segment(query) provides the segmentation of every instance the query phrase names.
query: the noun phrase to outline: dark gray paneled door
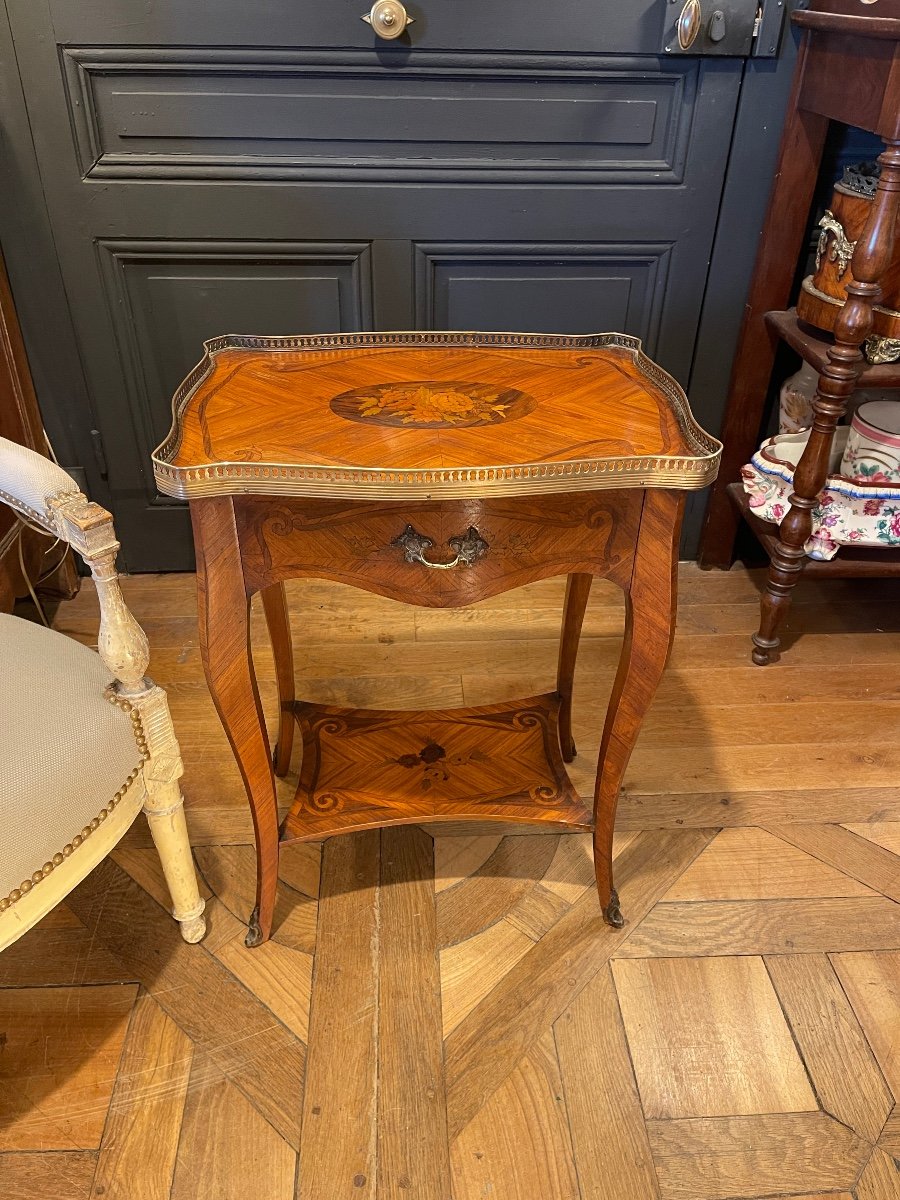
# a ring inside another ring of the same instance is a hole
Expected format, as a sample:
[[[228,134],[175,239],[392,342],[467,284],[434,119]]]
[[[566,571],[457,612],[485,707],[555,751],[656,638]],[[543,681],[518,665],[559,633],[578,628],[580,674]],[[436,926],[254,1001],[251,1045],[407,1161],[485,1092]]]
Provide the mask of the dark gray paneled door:
[[[156,496],[148,454],[169,427],[169,394],[199,356],[202,340],[220,332],[284,333],[379,328],[462,328],[581,332],[622,329],[644,338],[648,351],[686,383],[692,358],[744,60],[659,55],[663,0],[496,0],[415,0],[408,43],[381,43],[359,18],[366,0],[216,0],[6,0],[11,32],[52,237],[107,467],[109,491],[130,570],[186,568],[192,560],[184,508]],[[21,271],[19,289],[41,289],[41,274]]]

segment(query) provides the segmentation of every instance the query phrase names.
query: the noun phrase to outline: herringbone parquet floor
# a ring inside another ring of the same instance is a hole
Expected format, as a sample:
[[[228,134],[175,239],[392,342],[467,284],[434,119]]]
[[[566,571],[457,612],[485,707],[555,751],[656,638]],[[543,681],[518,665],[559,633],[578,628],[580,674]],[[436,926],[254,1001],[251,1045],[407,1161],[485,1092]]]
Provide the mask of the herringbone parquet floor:
[[[236,770],[205,689],[197,647],[192,577],[142,577],[125,581],[129,600],[151,637],[154,676],[169,689],[184,751],[190,826],[208,903],[209,933],[201,947],[184,946],[167,914],[159,869],[143,825],[55,913],[0,957],[0,1196],[61,1200],[719,1200],[777,1196],[805,1200],[896,1200],[900,1195],[900,665],[900,593],[890,583],[802,585],[790,626],[803,633],[778,665],[761,671],[749,665],[747,633],[755,626],[758,578],[741,571],[711,576],[685,566],[675,655],[628,772],[620,813],[617,868],[626,928],[612,931],[599,919],[586,839],[485,826],[374,831],[286,849],[276,939],[252,952],[241,941],[254,885],[250,825]],[[555,580],[459,612],[424,612],[321,584],[290,585],[298,675],[308,698],[337,704],[440,708],[530,695],[552,686],[563,584]],[[577,785],[587,791],[622,627],[617,593],[598,585],[589,610],[576,685]],[[57,626],[88,641],[96,635],[96,605],[89,587],[57,613]],[[256,629],[264,704],[273,711],[273,672],[261,623]]]

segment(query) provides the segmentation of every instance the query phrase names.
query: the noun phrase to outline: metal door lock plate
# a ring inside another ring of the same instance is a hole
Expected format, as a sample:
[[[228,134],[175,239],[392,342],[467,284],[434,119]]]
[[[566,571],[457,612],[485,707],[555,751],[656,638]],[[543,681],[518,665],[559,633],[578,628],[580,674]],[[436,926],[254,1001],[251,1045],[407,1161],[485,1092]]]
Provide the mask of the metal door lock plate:
[[[671,0],[664,5],[664,25],[661,49],[665,54],[687,54],[701,56],[768,56],[776,53],[785,6],[785,0]]]

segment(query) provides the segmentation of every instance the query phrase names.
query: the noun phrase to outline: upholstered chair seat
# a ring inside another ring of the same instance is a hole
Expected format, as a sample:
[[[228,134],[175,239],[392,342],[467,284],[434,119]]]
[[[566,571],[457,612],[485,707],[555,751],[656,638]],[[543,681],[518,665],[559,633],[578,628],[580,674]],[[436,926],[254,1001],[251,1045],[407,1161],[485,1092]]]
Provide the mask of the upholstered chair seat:
[[[68,857],[92,832],[91,823],[108,819],[111,802],[132,783],[143,764],[140,727],[129,712],[105,696],[115,679],[96,652],[48,628],[7,614],[0,614],[0,800],[0,901],[62,856]]]
[[[115,564],[119,548],[110,514],[86,498],[68,473],[34,452],[0,437],[0,499],[17,513],[18,523],[5,537],[14,539],[26,524],[74,547],[90,569],[101,609],[96,651],[49,629],[17,617],[0,613],[0,950],[11,944],[60,902],[113,850],[143,809],[156,847],[182,935],[187,942],[198,942],[205,933],[204,907],[191,855],[180,785],[183,766],[164,691],[148,677],[149,649],[145,635],[125,604]]]

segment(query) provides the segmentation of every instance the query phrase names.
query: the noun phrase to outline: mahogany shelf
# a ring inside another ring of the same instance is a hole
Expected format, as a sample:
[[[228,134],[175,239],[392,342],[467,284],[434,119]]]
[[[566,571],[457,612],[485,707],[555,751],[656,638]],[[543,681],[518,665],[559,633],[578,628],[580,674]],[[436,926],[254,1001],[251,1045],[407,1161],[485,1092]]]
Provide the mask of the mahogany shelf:
[[[765,314],[765,323],[807,362],[812,365],[821,373],[827,361],[827,350],[833,343],[833,337],[828,333],[818,330],[799,319],[794,308],[784,311],[770,311]],[[900,388],[900,361],[886,364],[865,365],[857,381],[860,388]]]
[[[560,696],[549,694],[487,706],[431,711],[355,710],[298,702],[291,705],[303,739],[303,759],[296,797],[282,827],[281,843],[394,824],[466,819],[534,822],[547,827],[592,828],[592,815],[579,797],[566,772],[560,748],[558,724]]]
[[[900,550],[884,550],[861,547],[842,546],[835,557],[829,561],[806,559],[803,569],[804,576],[815,578],[900,578]],[[770,557],[777,540],[777,526],[761,519],[750,509],[749,500],[740,483],[733,483],[727,486],[728,497],[744,518],[756,538]]]

